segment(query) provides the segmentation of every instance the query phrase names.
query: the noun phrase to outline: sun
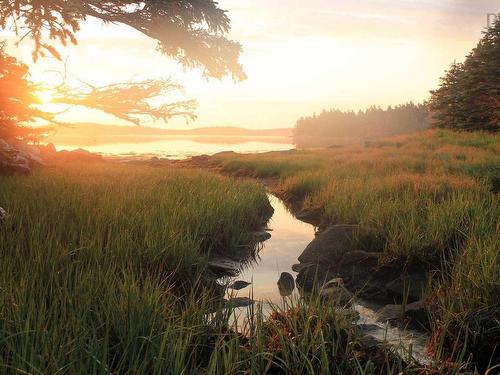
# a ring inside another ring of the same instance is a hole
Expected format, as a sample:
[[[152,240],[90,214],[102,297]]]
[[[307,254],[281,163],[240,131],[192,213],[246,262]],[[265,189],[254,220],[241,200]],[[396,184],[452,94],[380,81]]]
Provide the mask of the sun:
[[[47,90],[43,90],[36,93],[36,95],[43,105],[44,104],[50,103],[53,97],[51,92]]]

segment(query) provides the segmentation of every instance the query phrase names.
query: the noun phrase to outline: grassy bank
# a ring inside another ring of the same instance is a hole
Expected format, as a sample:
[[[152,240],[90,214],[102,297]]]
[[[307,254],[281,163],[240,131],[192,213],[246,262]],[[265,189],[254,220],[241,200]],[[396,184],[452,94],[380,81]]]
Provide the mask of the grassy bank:
[[[0,205],[8,211],[10,217],[0,228],[1,271],[0,276],[0,320],[2,371],[34,373],[100,373],[126,370],[135,373],[165,370],[176,373],[202,362],[204,340],[209,340],[207,312],[212,292],[210,282],[204,277],[207,256],[234,251],[236,245],[249,242],[248,231],[261,225],[268,204],[265,192],[251,184],[236,184],[228,179],[197,172],[162,171],[145,168],[98,164],[94,165],[71,165],[42,170],[29,177],[0,177]]]
[[[389,373],[413,369],[387,352],[366,347],[351,315],[341,314],[333,303],[290,301],[287,308],[275,306],[272,318],[266,321],[258,308],[251,309],[245,337],[232,328],[229,310],[223,310],[215,281],[207,272],[206,261],[210,255],[231,254],[237,246],[250,240],[248,232],[259,226],[268,215],[268,201],[263,189],[252,183],[237,183],[231,179],[203,172],[96,163],[62,165],[37,171],[30,177],[0,177],[0,205],[8,211],[8,218],[0,224],[0,372],[16,374],[89,374],[113,373],[154,374],[258,374],[269,373],[278,374]]]
[[[228,173],[262,178],[275,177],[280,179],[275,192],[286,200],[300,203],[303,208],[321,212],[323,222],[359,224],[360,248],[371,251],[384,251],[383,263],[405,268],[427,269],[434,284],[428,291],[436,346],[449,349],[439,354],[461,360],[472,358],[484,366],[491,365],[489,357],[480,353],[489,353],[500,340],[500,309],[498,305],[500,290],[500,198],[495,192],[500,174],[500,136],[482,133],[462,134],[439,131],[388,139],[363,145],[325,150],[280,152],[257,155],[224,155],[215,157],[214,161]]]

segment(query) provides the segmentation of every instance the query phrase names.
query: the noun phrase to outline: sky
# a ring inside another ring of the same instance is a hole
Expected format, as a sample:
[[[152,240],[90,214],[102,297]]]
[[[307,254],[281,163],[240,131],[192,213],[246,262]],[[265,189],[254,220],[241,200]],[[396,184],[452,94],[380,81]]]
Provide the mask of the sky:
[[[412,101],[419,102],[428,98],[429,90],[436,88],[443,73],[453,61],[462,61],[467,53],[476,45],[487,22],[487,14],[500,12],[500,0],[361,0],[355,1],[321,0],[219,0],[220,7],[228,11],[233,26],[228,38],[241,42],[243,49],[241,61],[248,76],[247,81],[236,83],[229,78],[221,80],[205,79],[199,70],[186,71],[174,61],[156,51],[156,42],[125,26],[104,25],[96,21],[87,22],[78,34],[79,44],[58,49],[67,60],[67,71],[82,80],[96,85],[148,78],[171,78],[185,86],[185,97],[198,100],[197,119],[187,124],[183,119],[173,120],[166,124],[145,122],[146,126],[186,127],[231,126],[259,128],[292,127],[300,116],[310,115],[325,108],[364,109],[371,105],[388,106]],[[32,44],[26,40],[17,46],[11,32],[1,32],[9,41],[8,51],[31,66],[32,79],[36,81],[57,81],[60,77],[52,72],[64,70],[62,64],[52,59],[43,59],[35,64],[31,61]],[[121,123],[112,117],[85,110],[70,110],[61,120],[76,122]]]

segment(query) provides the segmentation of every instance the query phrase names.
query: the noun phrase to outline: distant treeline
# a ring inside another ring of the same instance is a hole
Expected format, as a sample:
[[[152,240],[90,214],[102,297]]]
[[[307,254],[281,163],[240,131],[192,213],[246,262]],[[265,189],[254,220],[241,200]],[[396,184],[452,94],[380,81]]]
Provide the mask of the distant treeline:
[[[415,104],[411,102],[384,109],[373,106],[364,111],[342,111],[334,109],[328,111],[324,110],[318,115],[314,114],[310,117],[303,117],[298,120],[295,127],[294,135],[297,145],[307,147],[316,146],[321,147],[339,143],[349,143],[354,140],[367,140],[365,139],[413,132],[422,130],[427,127],[427,120],[428,110],[425,104]]]

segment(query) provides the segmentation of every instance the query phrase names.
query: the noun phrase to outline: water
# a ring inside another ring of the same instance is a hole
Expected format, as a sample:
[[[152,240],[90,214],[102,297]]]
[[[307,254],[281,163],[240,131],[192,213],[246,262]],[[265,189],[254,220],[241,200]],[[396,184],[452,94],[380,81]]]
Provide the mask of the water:
[[[270,313],[270,304],[279,305],[283,303],[283,299],[280,294],[277,283],[281,272],[287,272],[296,277],[296,273],[292,269],[292,265],[298,263],[297,259],[309,243],[314,239],[315,229],[312,225],[302,222],[295,218],[278,198],[270,195],[269,199],[275,211],[269,225],[273,237],[264,243],[257,260],[246,267],[234,280],[243,280],[252,282],[251,286],[237,292],[231,291],[231,296],[242,297],[251,297],[260,303],[265,314]],[[428,336],[420,332],[392,327],[377,321],[376,309],[383,306],[376,306],[357,300],[354,307],[360,316],[358,323],[363,327],[365,333],[388,343],[401,354],[407,355],[411,349],[411,354],[419,363],[427,364],[429,360],[426,354],[425,344]],[[236,317],[241,325],[246,314],[247,308],[239,308],[236,312]],[[298,296],[297,288],[295,288],[293,297]]]
[[[225,151],[234,151],[240,153],[259,153],[271,151],[283,151],[293,149],[292,139],[284,137],[200,137],[192,138],[180,136],[176,137],[172,136],[167,137],[163,136],[158,136],[145,141],[121,141],[118,137],[114,142],[100,143],[93,142],[83,143],[68,143],[60,142],[56,143],[57,150],[73,150],[78,148],[82,148],[88,151],[105,155],[120,156],[135,156],[143,158],[152,156],[163,157],[171,159],[185,159],[194,156],[205,154],[210,155]]]

